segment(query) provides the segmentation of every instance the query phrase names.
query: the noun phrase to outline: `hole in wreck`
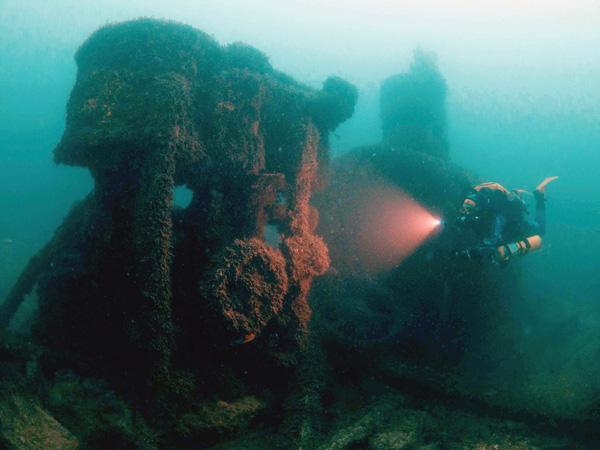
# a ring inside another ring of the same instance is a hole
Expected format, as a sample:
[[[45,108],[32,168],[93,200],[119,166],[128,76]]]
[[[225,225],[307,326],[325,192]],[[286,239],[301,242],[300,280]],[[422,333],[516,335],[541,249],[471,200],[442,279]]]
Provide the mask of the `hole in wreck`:
[[[278,248],[281,242],[281,235],[279,231],[279,228],[277,224],[267,224],[264,228],[263,234],[263,238],[266,244],[274,248]]]
[[[191,202],[193,197],[193,193],[188,187],[184,186],[177,186],[174,191],[174,197],[173,201],[174,205],[183,208],[187,208]]]
[[[287,206],[287,198],[284,192],[277,192],[276,199],[276,205],[281,206]]]

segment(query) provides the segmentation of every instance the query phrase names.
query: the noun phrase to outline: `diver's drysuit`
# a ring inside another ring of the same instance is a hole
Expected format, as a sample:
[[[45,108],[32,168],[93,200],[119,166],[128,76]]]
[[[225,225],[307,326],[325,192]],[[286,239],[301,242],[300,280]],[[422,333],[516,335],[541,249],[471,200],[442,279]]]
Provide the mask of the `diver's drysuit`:
[[[536,206],[533,222],[527,219],[527,206],[521,197],[522,191],[509,191],[498,183],[487,182],[473,187],[466,196],[463,202],[458,220],[459,224],[467,227],[474,231],[480,243],[477,247],[464,250],[457,253],[472,259],[486,258],[499,265],[504,265],[514,256],[523,255],[540,248],[542,243],[542,237],[545,233],[546,223],[546,214],[544,189],[535,189],[534,194]]]

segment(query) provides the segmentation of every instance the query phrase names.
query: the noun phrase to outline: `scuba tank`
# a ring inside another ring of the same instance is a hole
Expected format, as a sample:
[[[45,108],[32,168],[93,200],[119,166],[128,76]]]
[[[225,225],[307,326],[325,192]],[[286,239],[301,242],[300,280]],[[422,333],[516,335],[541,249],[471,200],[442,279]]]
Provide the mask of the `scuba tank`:
[[[495,257],[498,262],[502,265],[506,264],[511,258],[524,255],[540,249],[542,245],[542,238],[538,235],[533,235],[522,240],[502,245],[496,248]]]
[[[521,240],[504,244],[496,247],[486,245],[468,248],[463,250],[453,252],[453,257],[462,257],[471,260],[480,260],[485,259],[489,260],[493,263],[503,267],[513,258],[518,256],[522,256],[538,250],[542,247],[542,238],[538,235],[533,235]]]

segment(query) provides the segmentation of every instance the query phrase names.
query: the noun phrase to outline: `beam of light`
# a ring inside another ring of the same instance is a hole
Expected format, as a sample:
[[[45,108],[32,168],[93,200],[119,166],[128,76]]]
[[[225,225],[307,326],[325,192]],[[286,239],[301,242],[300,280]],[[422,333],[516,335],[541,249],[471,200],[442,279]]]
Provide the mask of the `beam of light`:
[[[396,266],[413,253],[419,246],[423,244],[441,223],[440,219],[433,215],[407,194],[396,188],[384,185],[371,187],[363,192],[363,201],[355,205],[363,209],[356,214],[357,237],[356,248],[357,256],[368,271],[373,272],[379,272]]]

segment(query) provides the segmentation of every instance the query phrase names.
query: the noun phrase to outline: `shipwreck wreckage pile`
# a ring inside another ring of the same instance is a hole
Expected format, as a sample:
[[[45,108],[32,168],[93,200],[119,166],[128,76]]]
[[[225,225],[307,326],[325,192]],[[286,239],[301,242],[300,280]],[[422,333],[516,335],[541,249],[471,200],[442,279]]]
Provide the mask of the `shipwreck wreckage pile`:
[[[29,293],[36,292],[40,309],[32,324],[31,343],[4,333],[0,353],[7,381],[0,390],[2,432],[0,444],[19,449],[20,432],[32,421],[46,432],[30,434],[30,448],[203,448],[221,443],[222,448],[405,448],[416,445],[434,445],[449,412],[443,405],[424,412],[389,386],[411,371],[398,373],[398,342],[371,340],[365,328],[388,327],[387,338],[399,336],[427,354],[448,340],[456,327],[424,313],[421,307],[425,298],[435,298],[439,308],[460,286],[448,286],[445,280],[477,287],[463,303],[468,310],[489,284],[480,268],[468,265],[449,270],[445,261],[431,263],[425,250],[383,278],[356,281],[361,267],[343,259],[347,236],[340,227],[347,217],[356,182],[384,177],[436,211],[450,211],[472,179],[449,163],[444,104],[446,84],[423,55],[417,57],[410,72],[387,80],[382,91],[383,142],[329,162],[328,133],[352,115],[358,94],[356,88],[337,76],[326,79],[321,90],[312,89],[273,69],[264,53],[243,44],[222,46],[202,32],[178,23],[144,19],[101,27],[77,51],[78,76],[68,104],[66,130],[53,155],[57,163],[89,168],[95,183],[93,191],[71,210],[49,243],[32,258],[0,309],[0,325],[5,329]],[[479,426],[457,426],[454,431],[461,445],[481,445],[483,428],[500,442],[526,445],[532,433],[525,427],[506,427],[491,420]],[[192,192],[192,201],[184,208],[173,206],[173,191],[183,185]],[[422,319],[438,328],[433,340],[421,339],[416,323]],[[325,274],[330,266],[329,246],[335,267],[311,290],[315,277]],[[403,335],[394,318],[413,317],[401,326],[414,332]],[[385,307],[394,296],[405,298],[404,307]],[[461,419],[465,424],[480,420],[465,413]],[[429,275],[410,282],[428,266]],[[377,372],[383,377],[378,384],[369,384]]]

